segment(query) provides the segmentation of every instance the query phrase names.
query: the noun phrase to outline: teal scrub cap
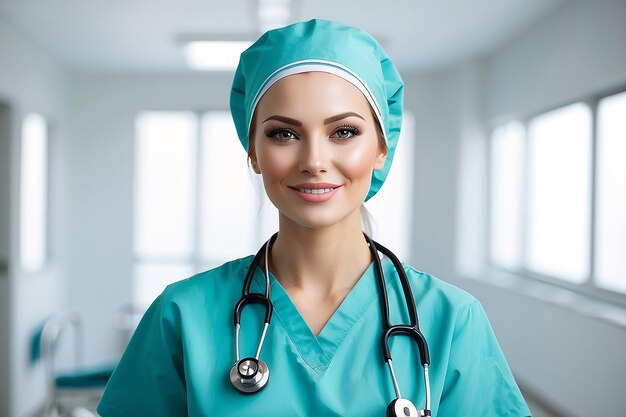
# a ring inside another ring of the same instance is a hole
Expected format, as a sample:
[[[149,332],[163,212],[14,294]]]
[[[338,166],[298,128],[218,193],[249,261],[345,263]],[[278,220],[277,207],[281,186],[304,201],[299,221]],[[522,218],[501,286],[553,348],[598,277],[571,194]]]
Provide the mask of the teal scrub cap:
[[[236,70],[230,96],[230,108],[239,139],[247,152],[249,144],[248,137],[252,115],[262,95],[277,81],[289,75],[313,71],[321,71],[338,75],[355,85],[364,95],[372,107],[383,129],[388,153],[384,167],[373,172],[371,184],[366,200],[375,195],[385,181],[392,162],[401,128],[404,85],[398,70],[379,44],[373,37],[361,30],[341,23],[320,19],[314,19],[265,32],[259,39],[241,54],[239,64]]]

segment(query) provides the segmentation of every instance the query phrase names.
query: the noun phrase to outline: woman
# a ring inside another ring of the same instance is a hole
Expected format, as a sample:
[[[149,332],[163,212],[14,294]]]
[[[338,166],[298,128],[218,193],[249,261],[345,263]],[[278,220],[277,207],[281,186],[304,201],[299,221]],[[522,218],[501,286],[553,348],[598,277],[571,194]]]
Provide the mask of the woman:
[[[97,411],[103,416],[379,416],[386,415],[481,416],[531,416],[479,303],[467,293],[405,264],[396,269],[388,256],[380,260],[373,249],[377,246],[361,231],[361,205],[382,186],[390,166],[400,130],[404,85],[395,67],[375,40],[360,30],[334,22],[316,19],[267,32],[241,55],[231,94],[231,109],[240,140],[248,153],[253,170],[262,176],[266,193],[279,211],[279,232],[256,255],[235,260],[169,286],[148,309],[109,383]],[[416,304],[422,332],[407,330],[387,341],[396,366],[382,358],[381,339],[387,308],[384,300],[388,300],[389,321],[396,323],[412,322],[411,305]],[[253,303],[240,302],[248,270]],[[233,329],[233,308],[238,303],[242,333]],[[431,361],[427,357],[425,344],[414,343],[423,337],[428,343]],[[403,271],[408,278],[406,290],[400,278]],[[269,285],[269,302],[265,301],[266,281]]]

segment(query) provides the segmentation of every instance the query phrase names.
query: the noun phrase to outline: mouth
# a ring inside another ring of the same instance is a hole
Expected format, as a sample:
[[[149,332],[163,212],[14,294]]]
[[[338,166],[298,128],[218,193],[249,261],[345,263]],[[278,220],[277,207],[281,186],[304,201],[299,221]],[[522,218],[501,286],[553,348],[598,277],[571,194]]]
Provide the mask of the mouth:
[[[303,199],[308,202],[319,203],[327,200],[333,197],[340,185],[328,183],[304,183],[288,187],[295,191]]]
[[[299,184],[289,187],[302,193],[311,194],[322,194],[329,193],[336,189],[340,187],[340,185],[333,184],[329,183],[302,183],[304,184]]]
[[[309,194],[322,194],[330,192],[335,188],[314,189],[300,188],[296,188],[298,191]]]

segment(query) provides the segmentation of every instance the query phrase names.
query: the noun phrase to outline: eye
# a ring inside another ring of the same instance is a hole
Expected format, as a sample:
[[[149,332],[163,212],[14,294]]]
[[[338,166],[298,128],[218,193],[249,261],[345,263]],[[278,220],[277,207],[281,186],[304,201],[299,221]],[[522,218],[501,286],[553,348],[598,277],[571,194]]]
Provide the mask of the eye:
[[[288,129],[280,129],[275,129],[264,132],[268,138],[272,138],[279,142],[286,142],[292,139],[297,139],[296,133]]]
[[[356,127],[352,126],[340,126],[335,132],[333,136],[334,137],[336,138],[345,140],[361,134],[361,130]]]

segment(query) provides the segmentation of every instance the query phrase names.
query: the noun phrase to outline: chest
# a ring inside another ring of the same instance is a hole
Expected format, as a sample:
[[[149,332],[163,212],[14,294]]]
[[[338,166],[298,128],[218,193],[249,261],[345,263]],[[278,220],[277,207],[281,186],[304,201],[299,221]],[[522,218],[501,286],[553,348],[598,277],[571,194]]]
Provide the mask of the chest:
[[[314,335],[318,336],[342,303],[349,291],[345,291],[336,293],[329,296],[312,296],[302,291],[287,291],[294,305]]]
[[[293,306],[291,311],[278,303],[260,355],[270,369],[270,382],[262,391],[249,395],[241,394],[232,387],[228,376],[234,361],[234,334],[229,317],[220,317],[220,328],[188,330],[187,334],[194,335],[194,342],[185,344],[185,375],[187,384],[189,416],[354,416],[383,416],[386,407],[395,397],[392,383],[380,349],[381,328],[378,304],[375,299],[358,314],[352,316],[337,310],[339,315],[330,319],[317,338]],[[398,360],[396,372],[404,395],[418,402],[423,401],[423,384],[417,349],[409,339],[399,338],[392,343],[392,349]],[[243,315],[239,349],[241,357],[254,356],[260,338],[263,313],[261,309],[252,308]]]

